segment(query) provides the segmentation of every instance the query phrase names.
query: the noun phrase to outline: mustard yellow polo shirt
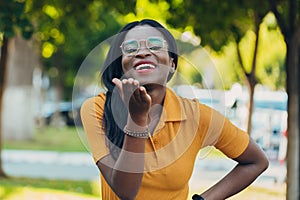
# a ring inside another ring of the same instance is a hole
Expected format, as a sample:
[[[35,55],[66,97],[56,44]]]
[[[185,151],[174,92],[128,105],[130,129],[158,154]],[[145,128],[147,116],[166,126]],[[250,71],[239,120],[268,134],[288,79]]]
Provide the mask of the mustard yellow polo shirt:
[[[163,111],[158,124],[151,138],[146,141],[145,165],[144,174],[140,188],[136,198],[138,200],[155,200],[159,199],[168,200],[180,200],[187,199],[189,191],[188,183],[193,171],[196,157],[200,149],[207,146],[214,146],[230,158],[235,158],[244,152],[249,142],[249,138],[248,134],[234,126],[231,122],[216,111],[207,106],[202,104],[197,100],[191,100],[177,96],[172,90],[167,89],[163,107]],[[101,126],[104,109],[105,95],[101,92],[98,96],[88,99],[83,105],[81,109],[81,115],[83,124],[93,157],[96,162],[110,153],[105,143],[105,133]],[[101,174],[101,191],[103,200],[115,200],[119,199],[111,189],[105,180]]]

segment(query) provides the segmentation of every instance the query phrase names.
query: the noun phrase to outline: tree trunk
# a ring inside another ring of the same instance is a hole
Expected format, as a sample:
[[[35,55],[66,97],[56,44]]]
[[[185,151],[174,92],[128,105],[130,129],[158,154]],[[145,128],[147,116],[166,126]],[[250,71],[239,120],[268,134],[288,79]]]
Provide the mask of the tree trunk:
[[[256,72],[257,58],[259,41],[260,33],[260,25],[262,21],[262,20],[259,16],[259,15],[258,11],[254,13],[255,31],[256,38],[255,40],[253,56],[251,67],[251,71],[247,72],[243,63],[240,51],[238,45],[238,41],[237,44],[237,49],[238,59],[244,73],[246,77],[247,84],[249,92],[249,107],[247,126],[247,131],[249,135],[251,135],[252,129],[252,116],[254,108],[254,95],[255,87],[257,83],[256,76]]]
[[[6,175],[3,169],[2,164],[2,152],[1,154],[2,148],[2,110],[3,101],[2,103],[4,91],[5,86],[6,72],[7,64],[8,46],[8,37],[7,39],[4,35],[1,48],[0,65],[0,177],[6,177]]]
[[[300,54],[299,48],[300,46],[299,35],[295,34],[292,38],[285,38],[287,46],[286,69],[287,75],[286,80],[288,99],[288,137],[287,160],[287,191],[286,195],[288,200],[299,199],[299,139],[299,121],[300,123],[299,114],[300,111],[299,106],[299,100],[300,70],[299,54]]]
[[[286,199],[289,200],[299,199],[300,197],[299,193],[300,189],[299,178],[299,141],[300,125],[299,127],[300,119],[300,110],[299,106],[300,100],[300,88],[299,90],[300,82],[300,23],[299,18],[296,16],[299,15],[298,7],[299,3],[294,0],[288,1],[288,7],[286,13],[288,17],[288,21],[286,23],[285,19],[277,9],[277,1],[269,0],[270,5],[270,9],[274,14],[277,20],[279,26],[284,37],[285,42],[287,47],[286,60],[286,88],[288,96],[288,130],[287,128],[288,134],[287,161],[287,184]]]
[[[254,109],[254,95],[256,82],[250,82],[249,78],[248,80],[249,86],[248,85],[249,91],[249,110],[248,117],[247,128],[247,132],[250,136],[251,135],[252,129],[252,117]]]
[[[17,35],[9,40],[7,64],[6,80],[4,96],[2,97],[3,101],[2,117],[3,115],[2,126],[3,131],[2,136],[3,140],[29,140],[33,138],[34,126],[34,120],[37,115],[37,109],[38,105],[37,98],[33,85],[33,74],[34,68],[39,68],[39,59],[37,55],[37,50],[33,39],[29,40],[24,40],[21,36]]]

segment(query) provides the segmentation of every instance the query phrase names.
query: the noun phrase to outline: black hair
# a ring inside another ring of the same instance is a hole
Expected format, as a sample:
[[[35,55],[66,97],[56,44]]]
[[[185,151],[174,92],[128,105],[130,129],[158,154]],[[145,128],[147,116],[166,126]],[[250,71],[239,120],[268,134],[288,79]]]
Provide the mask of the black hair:
[[[121,29],[112,42],[101,72],[102,82],[107,90],[106,95],[106,99],[104,107],[104,114],[102,123],[106,134],[107,139],[106,144],[108,147],[113,158],[117,159],[124,140],[124,136],[123,129],[126,124],[127,120],[127,109],[120,97],[118,92],[114,89],[115,85],[112,81],[113,78],[117,78],[121,79],[123,75],[122,64],[122,54],[120,46],[124,39],[128,31],[137,26],[148,25],[155,28],[162,33],[164,37],[168,44],[168,49],[169,55],[173,60],[176,70],[178,61],[177,48],[176,41],[170,32],[163,26],[155,20],[145,19],[140,21],[136,21],[128,24]],[[170,73],[168,77],[168,82],[174,74]]]

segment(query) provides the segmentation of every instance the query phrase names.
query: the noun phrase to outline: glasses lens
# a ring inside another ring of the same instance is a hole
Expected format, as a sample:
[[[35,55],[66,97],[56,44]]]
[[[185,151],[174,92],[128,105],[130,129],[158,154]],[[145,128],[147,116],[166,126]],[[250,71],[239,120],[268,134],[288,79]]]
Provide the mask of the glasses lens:
[[[164,47],[164,41],[162,38],[158,37],[150,37],[146,39],[148,40],[129,40],[124,41],[121,47],[122,49],[122,51],[125,55],[130,56],[135,55],[139,50],[140,46],[140,42],[144,41],[144,42],[146,41],[146,45],[148,49],[152,52],[157,52],[163,49]]]
[[[123,51],[126,55],[130,55],[136,53],[139,47],[138,41],[136,40],[128,40],[130,41],[125,41],[122,46]]]
[[[152,51],[158,51],[162,49],[163,47],[164,49],[164,42],[162,38],[155,37],[151,37],[147,39],[147,44],[148,48]]]

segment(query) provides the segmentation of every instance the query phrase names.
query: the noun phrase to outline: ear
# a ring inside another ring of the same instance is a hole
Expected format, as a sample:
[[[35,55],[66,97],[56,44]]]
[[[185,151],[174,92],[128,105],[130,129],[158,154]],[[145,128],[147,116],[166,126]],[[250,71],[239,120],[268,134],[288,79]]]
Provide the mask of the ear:
[[[170,67],[170,73],[172,73],[172,75],[175,71],[175,64],[173,60],[173,58],[171,58],[170,61],[170,65],[171,69]]]
[[[174,59],[172,58],[170,58],[170,65],[175,71],[175,66]]]

